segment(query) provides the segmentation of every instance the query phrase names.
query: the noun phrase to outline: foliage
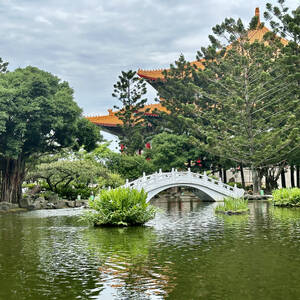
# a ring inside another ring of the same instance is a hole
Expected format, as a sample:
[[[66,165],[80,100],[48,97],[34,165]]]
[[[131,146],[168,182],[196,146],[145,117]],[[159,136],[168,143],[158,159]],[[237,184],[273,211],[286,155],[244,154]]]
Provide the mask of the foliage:
[[[146,112],[144,106],[147,100],[144,96],[147,92],[145,81],[137,76],[135,71],[129,70],[128,72],[122,71],[122,75],[119,77],[119,81],[114,86],[114,90],[112,96],[117,98],[122,103],[122,107],[114,106],[118,111],[116,114],[123,124],[119,126],[121,131],[120,141],[125,147],[124,151],[128,154],[134,154],[136,150],[142,149],[145,143],[145,136],[148,124],[144,118],[144,112]]]
[[[198,144],[193,136],[181,135],[164,132],[155,136],[152,140],[151,145],[151,149],[146,149],[145,155],[147,158],[151,158],[151,162],[157,169],[161,169],[164,171],[168,171],[172,168],[179,168],[183,169],[188,167],[187,165],[191,160],[194,161],[201,159],[202,166],[200,167],[196,165],[192,167],[193,171],[201,170],[209,168],[211,161],[208,157],[205,157],[205,153],[198,148]]]
[[[62,186],[66,187],[70,185],[78,184],[82,184],[86,185],[93,184],[97,183],[98,177],[103,176],[107,173],[107,170],[100,164],[93,163],[92,161],[81,159],[69,160],[71,159],[64,158],[48,163],[42,163],[36,166],[35,170],[29,174],[28,178],[32,180],[44,179],[49,186],[50,190],[57,192],[57,186]]]
[[[215,209],[216,212],[239,213],[246,212],[249,210],[248,207],[248,200],[243,198],[236,198],[228,197],[224,199],[224,204],[222,204],[218,205]]]
[[[236,185],[238,189],[239,188],[243,188],[242,184],[239,182],[228,182],[227,184],[233,187]]]
[[[36,183],[23,183],[22,186],[22,188],[26,188],[30,190],[36,187],[37,186]]]
[[[79,118],[77,126],[76,143],[73,148],[75,149],[73,150],[79,150],[80,146],[84,145],[84,149],[87,151],[91,151],[96,148],[99,142],[103,140],[103,138],[98,127],[87,119],[85,118]]]
[[[124,154],[116,153],[111,153],[110,157],[107,160],[105,166],[112,172],[120,174],[124,179],[128,179],[130,181],[134,180],[142,176],[144,171],[147,175],[153,173],[155,169],[151,161],[148,161],[145,157],[138,155],[132,155],[132,156]]]
[[[275,190],[272,192],[273,200],[272,200],[274,205],[279,206],[300,206],[300,188],[280,188],[282,189]]]
[[[300,6],[298,6],[290,15],[289,10],[285,5],[285,0],[278,0],[279,6],[275,6],[270,3],[266,5],[267,10],[264,14],[265,18],[270,21],[271,26],[273,30],[276,34],[279,34],[284,37],[289,37],[294,45],[299,49],[300,37]],[[275,17],[276,21],[272,18]]]
[[[213,28],[215,36],[210,36],[211,45],[198,51],[198,58],[204,66],[203,70],[196,70],[181,56],[174,66],[171,65],[170,71],[165,73],[165,81],[159,90],[160,96],[165,100],[161,103],[171,111],[169,118],[173,118],[173,124],[177,122],[181,130],[197,138],[202,149],[216,156],[222,157],[252,169],[255,194],[260,190],[260,168],[277,165],[286,159],[287,155],[299,148],[300,108],[298,104],[299,100],[298,84],[292,71],[295,66],[295,60],[286,65],[285,55],[282,51],[283,45],[277,40],[271,40],[267,43],[259,42],[250,42],[249,35],[262,26],[257,19],[252,20],[247,29],[240,20],[226,19],[223,23]],[[222,38],[231,44],[230,48],[224,45]]]
[[[98,144],[96,148],[92,151],[88,153],[85,154],[86,159],[90,159],[99,163],[105,164],[106,162],[115,152],[114,152],[109,148],[110,142],[104,142],[99,144]]]
[[[125,180],[119,174],[115,173],[108,172],[106,175],[106,177],[100,176],[98,179],[98,187],[101,188],[106,188],[110,187],[112,188],[116,188],[124,184],[125,184]]]
[[[0,73],[4,73],[8,71],[7,70],[8,62],[4,62],[1,57],[0,60]]]
[[[147,194],[143,191],[127,188],[119,188],[114,190],[102,190],[98,196],[93,200],[89,200],[89,207],[94,211],[90,211],[85,214],[84,218],[96,226],[107,225],[120,226],[137,225],[141,225],[154,218],[157,209],[146,202]]]
[[[67,186],[59,185],[56,189],[56,193],[57,193],[59,197],[70,200],[76,200],[79,195],[80,195],[81,199],[88,199],[91,195],[96,193],[98,191],[97,187],[88,186],[83,184],[75,184],[71,186]]]
[[[0,74],[0,174],[2,178],[0,197],[2,201],[18,203],[21,197],[21,187],[26,171],[26,163],[31,159],[37,158],[40,154],[53,153],[67,147],[79,146],[87,140],[79,136],[87,123],[82,121],[81,110],[73,99],[73,91],[69,86],[67,82],[61,82],[59,78],[49,73],[34,67],[27,67],[24,69],[16,69],[15,71]],[[91,150],[92,140],[99,140],[99,133],[95,130],[89,130],[89,140],[88,145]]]
[[[76,199],[77,195],[81,195],[84,198],[88,198],[93,191],[94,194],[101,188],[110,186],[115,187],[124,184],[124,179],[118,174],[110,172],[102,163],[94,160],[90,153],[81,150],[78,152],[69,152],[46,156],[40,159],[40,163],[36,165],[27,175],[27,179],[32,181],[41,180],[45,182],[45,188],[56,193],[60,196],[69,199]]]

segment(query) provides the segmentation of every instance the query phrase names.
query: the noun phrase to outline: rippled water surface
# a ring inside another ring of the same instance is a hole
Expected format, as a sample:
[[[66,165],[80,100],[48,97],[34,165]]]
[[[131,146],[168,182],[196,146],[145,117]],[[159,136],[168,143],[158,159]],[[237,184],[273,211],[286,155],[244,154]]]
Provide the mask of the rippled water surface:
[[[275,209],[267,203],[259,202],[250,203],[250,215],[238,216],[216,216],[213,211],[216,204],[191,201],[156,201],[156,205],[163,208],[156,218],[144,227],[138,228],[92,228],[78,222],[82,210],[78,209],[46,210],[15,214],[0,215],[0,300],[85,299],[175,299],[182,300],[203,299],[300,299],[300,209]]]

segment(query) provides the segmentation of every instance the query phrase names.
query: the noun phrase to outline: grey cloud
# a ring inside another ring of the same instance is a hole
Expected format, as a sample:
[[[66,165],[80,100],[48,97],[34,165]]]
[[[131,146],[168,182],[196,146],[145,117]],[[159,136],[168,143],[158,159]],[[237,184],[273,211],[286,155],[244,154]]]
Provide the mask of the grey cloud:
[[[32,65],[45,69],[68,81],[75,91],[75,96],[78,103],[87,114],[105,113],[107,109],[113,106],[118,100],[111,98],[112,86],[116,81],[121,70],[136,69],[154,69],[168,66],[182,53],[190,60],[194,59],[197,50],[208,42],[207,36],[211,33],[211,27],[220,22],[226,17],[240,17],[247,23],[253,15],[255,6],[260,6],[263,11],[267,0],[206,0],[78,0],[74,1],[66,0],[6,0],[0,4],[1,28],[0,57],[10,62],[10,69]],[[294,8],[297,4],[297,0],[289,0],[288,4]],[[149,98],[154,98],[155,92],[150,88]]]

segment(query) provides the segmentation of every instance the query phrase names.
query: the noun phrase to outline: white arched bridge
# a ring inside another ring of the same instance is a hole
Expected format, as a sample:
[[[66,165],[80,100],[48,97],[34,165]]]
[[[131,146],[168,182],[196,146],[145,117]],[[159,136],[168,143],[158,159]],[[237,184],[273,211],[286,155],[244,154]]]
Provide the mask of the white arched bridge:
[[[244,194],[244,190],[236,187],[236,185],[233,187],[229,185],[225,184],[221,180],[216,180],[208,176],[205,171],[203,174],[194,173],[189,170],[184,172],[180,172],[176,170],[172,169],[172,172],[164,172],[160,171],[150,175],[145,176],[145,172],[142,177],[134,181],[130,182],[126,181],[126,184],[122,187],[126,187],[133,188],[139,190],[144,189],[144,191],[148,193],[147,202],[151,200],[154,196],[162,191],[173,187],[177,187],[182,186],[191,187],[199,190],[200,195],[202,194],[207,200],[218,201],[222,201],[226,197],[242,197]]]

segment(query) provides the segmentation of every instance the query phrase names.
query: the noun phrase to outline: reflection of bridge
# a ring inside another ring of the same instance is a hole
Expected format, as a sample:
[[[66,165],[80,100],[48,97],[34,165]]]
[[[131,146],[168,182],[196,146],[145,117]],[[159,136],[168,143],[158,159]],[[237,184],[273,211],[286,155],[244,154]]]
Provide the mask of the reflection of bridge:
[[[233,187],[223,183],[221,180],[216,180],[207,176],[205,172],[203,174],[193,173],[189,170],[186,172],[179,172],[176,170],[172,169],[172,171],[164,173],[161,170],[151,175],[146,176],[144,172],[143,177],[131,182],[127,181],[124,187],[134,188],[139,190],[144,189],[148,193],[147,202],[151,200],[155,195],[164,190],[168,189],[172,187],[185,186],[194,188],[199,190],[200,192],[206,199],[214,201],[222,201],[226,197],[242,197],[244,194],[244,190],[240,189],[235,186]]]

